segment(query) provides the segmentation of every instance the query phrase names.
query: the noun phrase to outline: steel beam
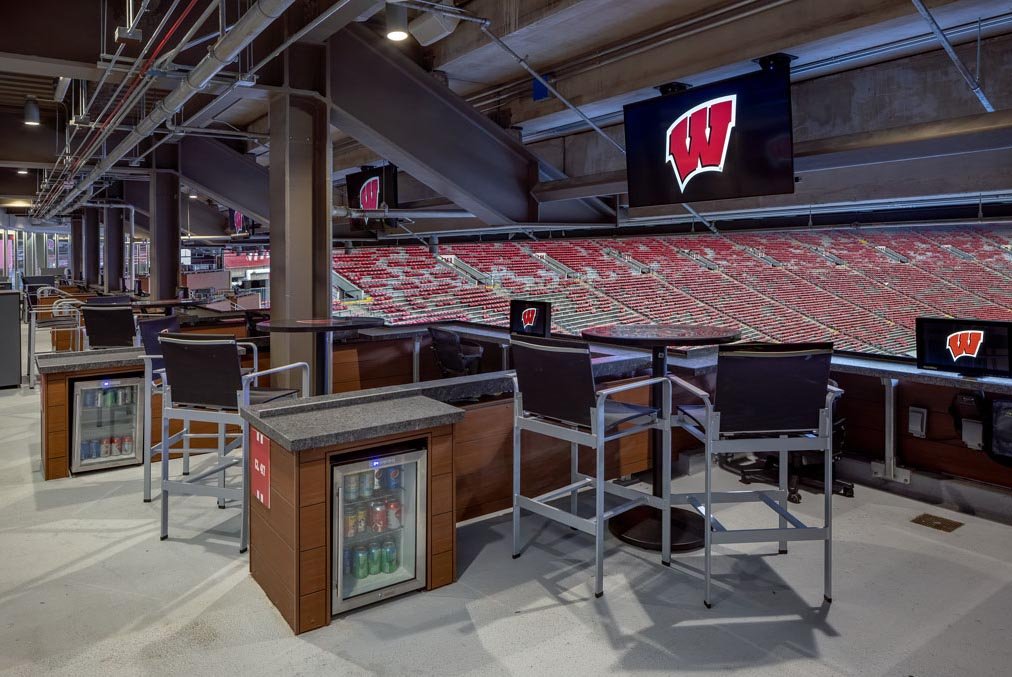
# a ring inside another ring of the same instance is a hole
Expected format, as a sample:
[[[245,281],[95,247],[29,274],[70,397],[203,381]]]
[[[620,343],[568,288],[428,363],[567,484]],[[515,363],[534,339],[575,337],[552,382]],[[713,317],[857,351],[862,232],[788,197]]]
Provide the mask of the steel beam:
[[[118,208],[106,208],[104,216],[104,250],[103,255],[104,277],[104,291],[109,292],[123,291],[124,253],[124,214],[126,210]]]
[[[330,133],[326,103],[317,98],[279,94],[271,99],[271,159],[269,189],[270,214],[273,218],[270,231],[270,299],[272,319],[298,319],[329,318],[332,312],[331,263],[332,202]],[[270,339],[272,363],[308,362],[316,373],[319,360],[325,360],[326,384],[331,380],[330,351],[316,356],[311,334],[272,333]]]
[[[212,198],[218,203],[246,214],[259,223],[267,224],[270,220],[269,182],[268,169],[259,165],[252,159],[213,139],[191,136],[183,138],[179,145],[180,150],[179,171],[184,181],[199,192]]]
[[[99,275],[100,234],[99,209],[94,207],[86,207],[84,210],[83,231],[83,277],[85,284],[92,286],[98,284]]]
[[[79,211],[71,215],[70,224],[70,260],[71,278],[74,280],[81,280],[83,268],[83,214]]]
[[[175,299],[179,282],[180,264],[180,179],[178,171],[179,159],[179,147],[173,144],[165,144],[152,153],[152,165],[149,182],[150,280],[149,292],[153,299]]]

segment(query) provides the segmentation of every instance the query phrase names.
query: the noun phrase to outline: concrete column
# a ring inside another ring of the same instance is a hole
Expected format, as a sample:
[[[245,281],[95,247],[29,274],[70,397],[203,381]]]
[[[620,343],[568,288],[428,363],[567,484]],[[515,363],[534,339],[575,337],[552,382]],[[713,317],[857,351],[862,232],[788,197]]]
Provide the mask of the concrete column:
[[[331,314],[331,221],[332,199],[330,135],[327,106],[315,99],[279,93],[270,100],[270,136],[271,158],[269,179],[270,195],[270,294],[272,319],[296,319],[329,318]],[[316,371],[312,334],[271,333],[271,361],[274,366],[305,360]],[[311,86],[323,80],[310,75],[323,72],[323,52],[316,50],[288,50],[284,59],[289,74],[288,81]],[[331,369],[327,359],[327,383],[331,378]]]
[[[100,237],[99,212],[98,207],[86,207],[84,211],[83,232],[83,279],[87,285],[97,285],[99,277]]]
[[[175,298],[179,283],[180,261],[180,232],[179,228],[180,202],[180,184],[178,172],[178,144],[165,144],[157,149],[153,155],[150,183],[149,210],[150,250],[150,294],[152,299],[166,299]]]
[[[79,211],[71,216],[70,229],[70,258],[71,278],[76,281],[82,279],[83,263],[83,216]]]
[[[116,208],[106,208],[104,219],[104,250],[103,254],[104,272],[104,291],[109,292],[123,291],[124,221],[125,210]]]

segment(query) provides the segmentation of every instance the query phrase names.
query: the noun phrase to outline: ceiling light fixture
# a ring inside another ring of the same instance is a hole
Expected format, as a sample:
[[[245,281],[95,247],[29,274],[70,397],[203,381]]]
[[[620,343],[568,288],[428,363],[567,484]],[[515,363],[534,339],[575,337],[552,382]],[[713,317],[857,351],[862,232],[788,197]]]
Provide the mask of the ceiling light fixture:
[[[392,41],[398,42],[406,40],[408,36],[408,22],[407,18],[408,14],[405,6],[392,2],[388,2],[386,6],[386,14],[387,38]]]
[[[28,174],[28,170],[26,169],[18,169],[17,172],[17,174],[22,175],[26,175]]]
[[[40,111],[38,102],[34,96],[27,96],[24,105],[24,124],[28,126],[40,126]]]
[[[189,199],[198,199],[198,195],[194,193],[190,193],[192,194],[189,194]]]

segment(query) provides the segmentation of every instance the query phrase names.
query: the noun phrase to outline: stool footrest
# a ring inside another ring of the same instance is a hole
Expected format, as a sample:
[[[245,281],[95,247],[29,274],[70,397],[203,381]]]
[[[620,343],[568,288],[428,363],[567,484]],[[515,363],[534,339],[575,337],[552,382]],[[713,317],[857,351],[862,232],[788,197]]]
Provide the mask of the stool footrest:
[[[748,529],[726,530],[713,533],[711,537],[714,544],[739,543],[758,543],[788,541],[808,541],[827,540],[828,532],[825,528],[817,527],[791,528]]]
[[[591,484],[592,480],[588,478],[584,478],[565,486],[540,495],[530,500],[541,502],[547,502],[559,497],[569,494],[573,491],[587,486]]]
[[[589,535],[594,535],[595,520],[582,518],[565,511],[524,496],[516,496],[517,506],[544,517],[564,524]]]

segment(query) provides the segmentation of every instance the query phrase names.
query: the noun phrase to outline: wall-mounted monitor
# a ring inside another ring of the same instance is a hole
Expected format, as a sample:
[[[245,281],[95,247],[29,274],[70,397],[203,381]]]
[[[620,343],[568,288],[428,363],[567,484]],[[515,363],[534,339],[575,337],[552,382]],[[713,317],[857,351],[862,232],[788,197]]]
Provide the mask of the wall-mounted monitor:
[[[972,376],[1012,377],[1012,362],[1010,358],[1010,345],[1012,341],[1012,322],[1001,322],[980,320],[920,317],[916,319],[916,351],[918,368],[956,373]]]
[[[549,337],[551,332],[551,303],[544,301],[531,301],[513,298],[510,302],[510,331],[514,334],[532,336]]]

